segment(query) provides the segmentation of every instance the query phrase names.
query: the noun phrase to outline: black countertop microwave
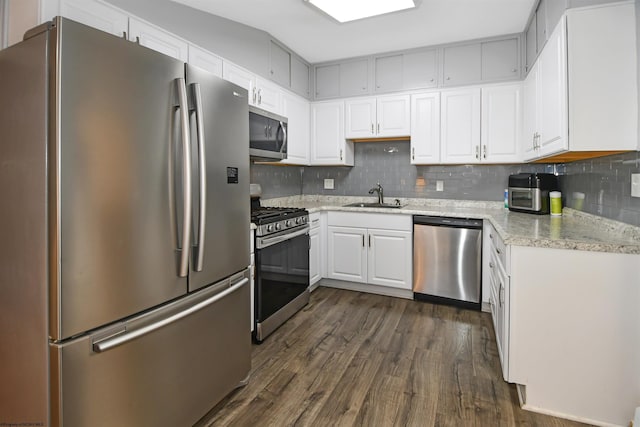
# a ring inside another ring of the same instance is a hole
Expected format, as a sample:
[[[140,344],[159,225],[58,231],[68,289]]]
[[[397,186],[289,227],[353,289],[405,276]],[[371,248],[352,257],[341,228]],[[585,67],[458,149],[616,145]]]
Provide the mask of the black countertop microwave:
[[[249,148],[250,158],[254,160],[260,160],[275,161],[282,160],[287,158],[287,130],[288,122],[287,118],[249,105]]]

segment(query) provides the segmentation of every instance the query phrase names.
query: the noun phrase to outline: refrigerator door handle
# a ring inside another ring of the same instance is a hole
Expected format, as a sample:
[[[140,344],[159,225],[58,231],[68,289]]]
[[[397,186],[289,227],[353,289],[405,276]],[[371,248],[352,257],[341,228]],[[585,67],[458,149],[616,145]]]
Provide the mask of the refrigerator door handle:
[[[203,270],[206,224],[206,179],[207,175],[206,168],[205,139],[204,124],[204,120],[202,104],[201,88],[199,83],[192,83],[190,86],[195,108],[196,120],[196,128],[198,152],[199,164],[199,229],[197,235],[197,240],[195,271],[199,272]]]
[[[187,277],[189,270],[189,260],[191,229],[192,200],[190,138],[189,121],[189,113],[185,78],[179,78],[175,80],[177,89],[178,101],[178,108],[180,112],[183,153],[183,168],[182,172],[184,201],[183,212],[182,240],[181,253],[178,273],[179,277]]]
[[[97,353],[101,353],[123,344],[180,320],[203,309],[212,304],[216,303],[230,294],[238,290],[249,282],[249,279],[245,277],[240,281],[232,286],[208,299],[204,300],[185,310],[168,317],[164,319],[136,330],[117,335],[102,341],[93,343],[93,351]]]

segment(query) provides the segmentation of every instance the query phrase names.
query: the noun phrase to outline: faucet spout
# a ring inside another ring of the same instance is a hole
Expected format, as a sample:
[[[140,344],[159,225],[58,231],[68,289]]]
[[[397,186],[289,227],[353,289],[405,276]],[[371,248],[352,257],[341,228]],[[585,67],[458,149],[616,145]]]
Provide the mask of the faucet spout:
[[[384,201],[383,188],[379,182],[378,182],[375,188],[370,189],[368,193],[370,194],[377,193],[378,199],[378,203],[383,205]]]

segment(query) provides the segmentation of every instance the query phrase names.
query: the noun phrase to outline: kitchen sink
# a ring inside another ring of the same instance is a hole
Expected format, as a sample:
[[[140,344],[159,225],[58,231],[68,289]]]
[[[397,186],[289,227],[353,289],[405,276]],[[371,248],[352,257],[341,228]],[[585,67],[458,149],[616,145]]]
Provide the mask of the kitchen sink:
[[[402,206],[397,204],[379,203],[375,202],[371,203],[362,203],[358,202],[360,203],[353,203],[345,205],[343,206],[346,207],[358,207],[379,208],[401,208]]]

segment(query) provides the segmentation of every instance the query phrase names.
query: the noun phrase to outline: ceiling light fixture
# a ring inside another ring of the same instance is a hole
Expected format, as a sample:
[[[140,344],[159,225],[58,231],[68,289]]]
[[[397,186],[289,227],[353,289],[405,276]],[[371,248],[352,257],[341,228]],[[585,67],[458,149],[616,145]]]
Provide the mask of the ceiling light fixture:
[[[367,18],[416,7],[415,0],[305,0],[309,3],[322,11],[341,23]]]

